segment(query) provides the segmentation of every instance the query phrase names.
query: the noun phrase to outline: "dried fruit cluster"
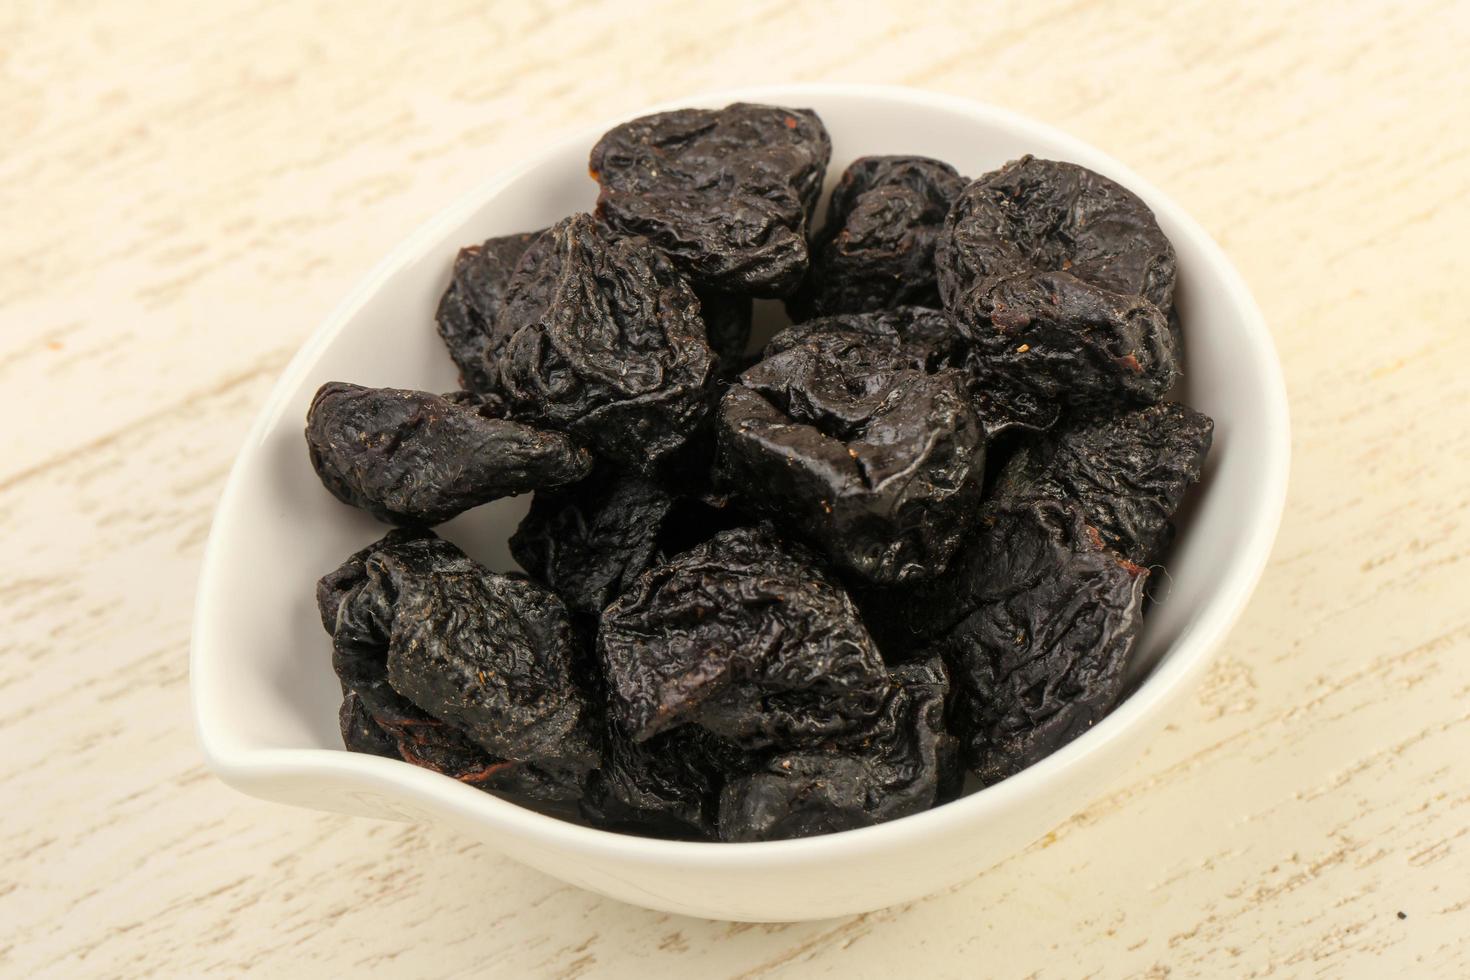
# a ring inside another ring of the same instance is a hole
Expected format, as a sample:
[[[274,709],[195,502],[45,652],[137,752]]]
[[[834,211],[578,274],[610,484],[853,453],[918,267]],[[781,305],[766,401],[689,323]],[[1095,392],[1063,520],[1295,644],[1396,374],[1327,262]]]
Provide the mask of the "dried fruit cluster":
[[[840,177],[822,228],[811,228],[831,149],[822,121],[809,110],[745,104],[651,115],[614,128],[591,151],[599,204],[541,231],[495,238],[460,251],[436,318],[464,389],[447,395],[326,383],[311,404],[306,432],[312,464],[335,496],[397,527],[321,579],[316,594],[344,695],[339,721],[347,748],[405,760],[538,809],[625,832],[745,842],[834,832],[914,814],[958,796],[967,770],[985,785],[1008,777],[1076,737],[1117,702],[1144,609],[1144,582],[1172,540],[1171,516],[1203,467],[1214,426],[1204,415],[1162,398],[1181,375],[1172,249],[1146,206],[1121,186],[1076,165],[1025,158],[970,182],[947,164],[918,156],[862,157]],[[510,547],[525,575],[492,573],[427,528],[492,499],[535,491]],[[752,297],[782,297],[794,322],[748,358]]]

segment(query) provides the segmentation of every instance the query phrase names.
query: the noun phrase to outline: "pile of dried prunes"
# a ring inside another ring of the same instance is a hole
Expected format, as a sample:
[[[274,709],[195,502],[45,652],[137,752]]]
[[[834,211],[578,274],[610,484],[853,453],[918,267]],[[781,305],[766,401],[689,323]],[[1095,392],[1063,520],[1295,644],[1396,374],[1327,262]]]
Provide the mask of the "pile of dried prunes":
[[[315,394],[305,427],[310,460],[331,494],[395,527],[319,580],[316,596],[344,694],[339,717],[346,748],[403,760],[536,809],[617,831],[695,840],[756,841],[838,832],[922,811],[1015,773],[1087,730],[1118,701],[1145,606],[1145,582],[1170,548],[1171,516],[1206,461],[1213,421],[1165,396],[1181,377],[1181,326],[1174,312],[1175,254],[1149,209],[1124,187],[1074,164],[1025,157],[974,179],[925,156],[868,156],[852,162],[833,189],[824,225],[812,228],[832,148],[822,121],[810,110],[738,104],[647,115],[610,130],[590,152],[598,205],[543,230],[494,238],[461,249],[434,319],[463,385],[450,394],[327,383]],[[509,547],[524,572],[493,573],[428,528],[481,504],[526,492],[533,496]],[[750,356],[753,299],[782,299],[791,322]]]

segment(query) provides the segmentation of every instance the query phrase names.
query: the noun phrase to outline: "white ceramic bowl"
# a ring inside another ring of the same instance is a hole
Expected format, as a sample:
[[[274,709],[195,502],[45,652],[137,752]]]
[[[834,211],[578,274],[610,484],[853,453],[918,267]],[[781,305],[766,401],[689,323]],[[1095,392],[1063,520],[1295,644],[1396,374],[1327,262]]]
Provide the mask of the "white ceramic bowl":
[[[329,379],[443,391],[455,387],[455,373],[433,328],[432,316],[458,247],[490,236],[533,229],[593,205],[596,189],[585,168],[589,149],[610,124],[598,125],[512,168],[440,215],[394,250],[326,320],[287,367],[239,454],[222,497],[204,559],[194,628],[191,671],[197,730],[210,765],[226,782],[251,795],[310,807],[387,818],[443,821],[548,874],[618,899],[676,913],[735,920],[796,920],[855,913],[914,899],[978,874],[1040,837],[1103,790],[1158,729],[1172,701],[1190,688],[1246,603],[1269,554],[1283,505],[1289,458],[1288,417],[1283,382],[1270,336],[1246,287],[1218,246],[1183,211],[1117,161],[1061,132],[1005,111],[964,100],[897,88],[813,85],[721,92],[676,103],[714,106],[745,100],[815,108],[831,132],[834,150],[829,183],[858,155],[889,153],[930,154],[976,176],[1025,153],[1077,162],[1122,182],[1150,204],[1178,252],[1178,301],[1187,338],[1187,380],[1178,396],[1216,419],[1214,448],[1202,485],[1192,495],[1169,566],[1172,587],[1149,616],[1136,653],[1141,684],[1110,716],[1068,746],[1005,782],[934,810],[871,828],[811,839],[749,844],[673,842],[614,834],[545,817],[423,769],[342,749],[335,722],[339,693],[313,601],[313,581],[384,529],[326,494],[309,466],[301,429],[312,392]],[[504,543],[525,508],[522,500],[504,500],[445,524],[442,532],[494,569],[514,567]]]

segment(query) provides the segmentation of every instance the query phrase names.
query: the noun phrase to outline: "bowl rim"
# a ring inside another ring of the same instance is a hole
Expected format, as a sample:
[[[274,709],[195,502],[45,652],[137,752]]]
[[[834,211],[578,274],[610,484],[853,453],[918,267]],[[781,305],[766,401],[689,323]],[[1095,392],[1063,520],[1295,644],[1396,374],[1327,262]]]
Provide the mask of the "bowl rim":
[[[576,131],[468,190],[393,247],[334,307],[287,364],[258,413],[232,465],[214,513],[197,586],[190,654],[191,704],[196,735],[210,767],[222,780],[254,796],[254,785],[274,779],[344,779],[365,790],[396,794],[559,851],[690,870],[783,868],[897,849],[1020,806],[1163,708],[1201,672],[1243,610],[1263,572],[1279,528],[1286,500],[1291,442],[1286,384],[1272,337],[1248,287],[1223,250],[1194,218],[1147,180],[1110,155],[1057,128],[1013,111],[963,97],[895,85],[831,83],[790,83],[711,90],[626,113]],[[1137,194],[1201,250],[1206,265],[1240,310],[1241,333],[1267,394],[1270,443],[1257,447],[1263,506],[1238,548],[1229,573],[1144,680],[1098,724],[1069,743],[1011,778],[929,810],[877,825],[808,838],[738,843],[669,840],[598,829],[543,815],[439,775],[382,758],[332,749],[238,748],[216,730],[203,705],[212,665],[202,628],[213,612],[213,572],[227,559],[218,527],[241,493],[246,460],[275,427],[282,410],[327,347],[396,272],[419,259],[488,200],[532,170],[576,145],[589,146],[612,126],[636,116],[685,107],[751,101],[797,104],[809,97],[865,98],[893,105],[916,105],[950,112],[1064,149],[1066,157],[1102,171]]]

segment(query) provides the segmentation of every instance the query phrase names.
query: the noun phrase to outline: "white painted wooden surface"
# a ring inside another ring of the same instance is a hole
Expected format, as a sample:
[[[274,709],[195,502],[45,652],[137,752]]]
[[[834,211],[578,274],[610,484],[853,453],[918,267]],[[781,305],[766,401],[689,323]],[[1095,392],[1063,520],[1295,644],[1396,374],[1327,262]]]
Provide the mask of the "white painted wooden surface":
[[[1470,335],[1466,280],[1470,217],[1470,8],[1463,4],[1119,5],[1092,0],[1022,4],[576,2],[99,4],[18,0],[0,7],[0,836],[0,973],[116,976],[221,974],[615,976],[1460,976],[1470,972]],[[529,148],[590,121],[683,93],[761,79],[895,82],[977,97],[1046,118],[1123,158],[1192,210],[1237,260],[1275,329],[1293,397],[1297,457],[1287,515],[1273,564],[1207,683],[1107,795],[1028,852],[949,894],[855,919],[784,926],[727,925],[657,915],[571,890],[440,830],[328,816],[250,801],[204,772],[187,719],[186,649],[194,580],[215,497],[252,414],[288,356],[354,279],[429,213]]]

